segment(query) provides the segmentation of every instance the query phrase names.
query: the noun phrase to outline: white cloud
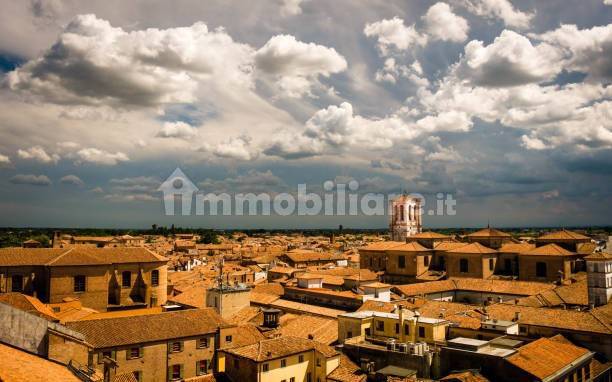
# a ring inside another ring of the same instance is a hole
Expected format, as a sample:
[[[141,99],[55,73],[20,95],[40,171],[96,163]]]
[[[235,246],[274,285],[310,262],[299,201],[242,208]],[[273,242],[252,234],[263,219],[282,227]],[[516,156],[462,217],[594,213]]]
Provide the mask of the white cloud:
[[[465,47],[465,55],[457,69],[459,76],[470,80],[474,85],[497,87],[514,86],[551,79],[561,70],[558,51],[553,47],[547,44],[532,45],[528,38],[510,30],[504,30],[492,43],[486,46],[482,41],[472,40]]]
[[[447,41],[462,42],[468,39],[469,25],[466,19],[457,15],[453,12],[448,4],[442,2],[438,2],[429,8],[423,18],[425,25],[425,29],[430,36],[434,39]]]
[[[603,0],[603,3],[606,5],[612,5],[612,0]]]
[[[104,196],[104,199],[113,202],[144,202],[157,201],[161,198],[146,194],[108,194]]]
[[[290,16],[294,16],[302,13],[302,11],[301,4],[308,0],[281,0],[282,5],[281,3],[280,11],[281,15],[286,17]]]
[[[304,131],[300,133],[281,132],[275,142],[264,151],[268,155],[274,155],[292,159],[329,153],[336,153],[346,151],[352,148],[358,148],[362,150],[378,150],[392,147],[395,141],[410,139],[418,134],[415,128],[398,117],[393,115],[382,119],[371,119],[353,114],[353,107],[347,101],[338,106],[333,105],[318,111],[306,122]]]
[[[379,49],[384,56],[388,55],[390,49],[405,50],[413,46],[425,45],[427,41],[427,37],[416,30],[414,25],[406,26],[403,19],[396,17],[392,19],[385,19],[372,23],[365,24],[364,32],[367,37],[376,37]]]
[[[166,122],[163,126],[159,131],[156,136],[162,138],[176,138],[187,139],[192,138],[197,135],[197,129],[194,127],[184,122],[178,121],[176,122]]]
[[[108,104],[121,107],[133,105],[156,105],[174,102],[194,102],[198,81],[221,79],[227,86],[251,87],[252,83],[251,72],[252,49],[247,45],[235,43],[222,28],[211,32],[204,23],[197,23],[189,27],[175,28],[162,30],[154,28],[128,32],[90,14],[77,16],[65,29],[56,43],[39,58],[30,61],[7,75],[7,80],[11,89],[20,90],[49,102],[64,104],[78,104],[93,105]]]
[[[599,26],[588,29],[579,29],[574,25],[561,25],[558,29],[540,34],[530,34],[532,38],[543,41],[543,44],[549,44],[559,51],[559,55],[562,61],[561,64],[567,71],[579,71],[588,74],[596,79],[612,79],[612,23],[605,26]]]
[[[100,165],[106,165],[111,166],[116,165],[121,162],[130,161],[127,155],[121,152],[112,153],[102,150],[95,148],[85,148],[80,150],[75,153],[76,159],[76,164],[89,163]]]
[[[344,57],[338,53],[335,49],[312,43],[305,43],[297,40],[293,35],[278,35],[273,37],[255,53],[254,57],[257,70],[273,77],[280,91],[290,97],[300,97],[311,93],[312,86],[317,84],[319,76],[328,77],[332,74],[344,71],[347,67],[347,63]]]
[[[522,137],[521,135],[522,146],[528,149],[533,150],[543,150],[549,148],[543,141],[535,137],[527,136],[528,135],[523,135]]]
[[[0,167],[5,167],[10,165],[11,163],[11,161],[9,157],[5,155],[0,154]]]
[[[43,175],[23,174],[19,174],[14,176],[9,181],[14,184],[32,185],[39,186],[48,186],[52,184],[51,180],[47,176]]]
[[[84,186],[84,183],[78,176],[74,175],[66,175],[60,179],[60,183],[68,185],[80,186]]]
[[[416,124],[419,128],[427,132],[449,131],[454,132],[466,132],[470,130],[473,124],[472,120],[468,114],[464,112],[453,110],[443,111],[436,115],[428,115],[417,121]]]
[[[217,145],[211,150],[215,155],[224,158],[242,160],[246,161],[256,159],[258,154],[251,146],[251,137],[244,135],[235,138],[231,138],[227,141]]]
[[[22,159],[35,161],[40,163],[47,164],[51,163],[56,164],[60,159],[59,155],[55,154],[49,154],[40,146],[34,146],[28,149],[19,149],[17,152],[18,157]]]
[[[483,17],[501,19],[507,26],[522,29],[528,29],[531,21],[535,15],[535,12],[531,13],[523,12],[515,8],[509,0],[463,0],[463,3],[470,12]]]
[[[418,61],[414,61],[410,66],[397,64],[396,59],[392,57],[390,57],[385,60],[383,68],[378,70],[375,75],[375,80],[379,82],[384,82],[395,83],[400,78],[405,78],[409,80],[419,87],[424,86],[424,87],[429,86],[429,81],[423,76],[423,72],[420,64]]]

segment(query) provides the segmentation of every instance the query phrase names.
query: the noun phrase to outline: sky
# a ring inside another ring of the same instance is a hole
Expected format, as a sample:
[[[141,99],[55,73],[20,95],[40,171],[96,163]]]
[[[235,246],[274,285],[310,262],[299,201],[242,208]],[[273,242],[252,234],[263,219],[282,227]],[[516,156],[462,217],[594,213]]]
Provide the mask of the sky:
[[[134,1],[0,0],[0,226],[147,228],[153,224],[213,228],[327,228],[332,227],[385,228],[386,216],[165,216],[159,185],[178,167],[205,193],[294,193],[299,183],[316,193],[327,180],[339,184],[358,181],[360,193],[420,193],[430,204],[440,193],[456,199],[456,215],[424,216],[425,227],[485,227],[612,225],[612,0],[551,1],[547,0],[346,1],[298,0],[241,1],[159,0]]]

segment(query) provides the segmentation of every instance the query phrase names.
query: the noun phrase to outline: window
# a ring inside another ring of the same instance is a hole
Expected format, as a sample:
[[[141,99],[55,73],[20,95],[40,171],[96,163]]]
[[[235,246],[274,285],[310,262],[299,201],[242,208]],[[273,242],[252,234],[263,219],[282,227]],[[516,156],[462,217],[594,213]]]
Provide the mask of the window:
[[[262,366],[262,371],[264,372],[268,372],[269,370],[269,365],[268,363],[264,363]]]
[[[321,359],[317,357],[316,360],[316,365],[317,367],[321,367]]]
[[[183,343],[179,341],[175,342],[172,342],[170,348],[170,352],[172,353],[181,352],[183,349]]]
[[[101,364],[103,363],[103,360],[105,357],[111,359],[115,359],[115,357],[116,353],[113,351],[103,351],[98,354],[98,363]]]
[[[352,338],[352,336],[353,338],[352,331],[347,331],[346,338]]]
[[[140,371],[134,371],[133,373],[134,377],[138,382],[142,381],[142,372]]]
[[[23,290],[23,276],[19,275],[15,275],[11,276],[11,291],[14,292],[22,292]]]
[[[152,286],[159,286],[159,270],[153,270],[151,274],[151,282]]]
[[[489,270],[492,271],[494,270],[494,259],[490,258],[492,259],[489,259]]]
[[[460,268],[460,272],[463,273],[467,273],[468,271],[468,261],[469,260],[461,258],[463,259],[460,259],[460,264],[459,262]]]
[[[425,327],[419,326],[418,329],[418,333],[419,337],[424,338],[425,336]]]
[[[131,286],[131,272],[129,271],[125,271],[123,272],[122,273],[122,287],[126,288]]]
[[[300,363],[304,362],[304,357],[303,355],[299,355],[298,358],[298,362]]]
[[[311,372],[308,372],[306,376],[307,378],[306,377],[306,382],[312,382],[312,377]]]
[[[131,348],[130,348],[127,354],[127,358],[130,359],[138,358],[142,357],[142,348],[140,347],[133,347]]]
[[[291,377],[289,381],[290,382],[295,382],[295,377]]]
[[[227,335],[225,338],[226,342],[231,343],[232,341],[232,337],[231,335]]]
[[[379,331],[384,331],[384,321],[377,321],[376,326],[376,330]]]
[[[170,368],[170,376],[171,380],[178,380],[182,379],[183,369],[183,365],[178,364],[176,365],[172,365]]]
[[[233,362],[234,367],[235,369],[239,369],[239,361],[238,359],[234,359]]]
[[[208,373],[209,368],[209,364],[208,360],[201,360],[196,363],[196,371],[197,375],[203,375]]]
[[[76,275],[78,276],[74,276],[74,292],[85,292],[86,290],[86,276],[82,275]]]
[[[429,266],[429,256],[424,256],[423,261],[424,259],[424,266],[427,266],[425,267]]]
[[[536,277],[547,277],[547,264],[543,262],[537,262],[536,265]]]
[[[398,334],[399,334],[400,330],[400,325],[399,323],[395,323],[395,333]]]
[[[404,324],[404,333],[405,335],[409,335],[410,333],[410,327],[407,323],[405,326]]]
[[[406,266],[406,260],[405,255],[402,255],[398,256],[398,267],[401,268],[405,268]]]
[[[198,342],[198,348],[208,348],[209,346],[208,338],[204,337],[206,338],[200,338]]]
[[[280,367],[282,368],[286,367],[286,363],[287,365],[286,359],[281,359]]]

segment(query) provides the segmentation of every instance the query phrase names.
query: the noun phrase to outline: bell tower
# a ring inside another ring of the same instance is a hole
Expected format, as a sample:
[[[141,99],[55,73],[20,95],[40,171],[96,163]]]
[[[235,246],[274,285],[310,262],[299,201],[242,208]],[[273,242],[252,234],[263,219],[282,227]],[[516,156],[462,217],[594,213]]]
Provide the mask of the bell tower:
[[[422,213],[421,208],[422,205],[421,198],[404,194],[390,201],[389,213],[390,221],[390,236],[393,241],[400,241],[404,242],[408,237],[422,232],[422,224],[421,217]]]

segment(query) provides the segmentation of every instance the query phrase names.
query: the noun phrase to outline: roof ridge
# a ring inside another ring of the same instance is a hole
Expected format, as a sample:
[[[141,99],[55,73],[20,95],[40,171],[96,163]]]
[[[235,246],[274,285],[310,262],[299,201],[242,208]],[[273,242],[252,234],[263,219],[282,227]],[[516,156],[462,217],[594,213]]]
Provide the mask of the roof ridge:
[[[67,248],[67,251],[59,255],[53,259],[44,264],[46,265],[50,265],[54,263],[69,253],[73,251],[74,248],[72,246],[71,248]]]

